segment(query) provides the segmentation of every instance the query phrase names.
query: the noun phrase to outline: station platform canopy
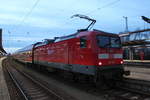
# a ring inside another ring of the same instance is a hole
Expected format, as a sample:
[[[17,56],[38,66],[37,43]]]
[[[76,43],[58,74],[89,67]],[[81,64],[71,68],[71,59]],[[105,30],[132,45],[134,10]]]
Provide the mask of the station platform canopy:
[[[135,41],[131,41],[123,42],[122,45],[124,46],[128,46],[141,45],[145,45],[150,44],[150,41],[142,40],[133,40]]]
[[[121,39],[122,45],[125,46],[130,46],[139,45],[143,45],[150,44],[150,29],[145,29],[141,30],[138,30],[136,31],[123,33],[119,34],[119,35]]]

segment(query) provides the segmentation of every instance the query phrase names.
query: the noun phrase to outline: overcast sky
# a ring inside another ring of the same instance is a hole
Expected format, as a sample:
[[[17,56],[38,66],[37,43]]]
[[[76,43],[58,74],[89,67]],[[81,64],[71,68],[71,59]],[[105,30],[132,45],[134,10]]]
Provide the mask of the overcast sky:
[[[142,20],[141,20],[140,16],[144,15],[145,16],[150,17],[150,0],[0,0],[1,3],[0,8],[0,27],[3,28],[3,43],[4,49],[8,52],[13,52],[18,49],[26,46],[30,44],[34,43],[38,41],[41,41],[46,38],[52,38],[57,36],[61,36],[70,34],[75,33],[77,29],[85,28],[89,23],[88,21],[82,19],[76,18],[71,19],[70,17],[75,14],[81,14],[86,15],[97,20],[97,22],[93,28],[96,29],[102,30],[108,32],[116,33],[123,32],[125,29],[125,20],[122,16],[127,16],[128,18],[129,30],[132,31],[137,29],[141,29],[150,27],[150,25],[149,25]]]

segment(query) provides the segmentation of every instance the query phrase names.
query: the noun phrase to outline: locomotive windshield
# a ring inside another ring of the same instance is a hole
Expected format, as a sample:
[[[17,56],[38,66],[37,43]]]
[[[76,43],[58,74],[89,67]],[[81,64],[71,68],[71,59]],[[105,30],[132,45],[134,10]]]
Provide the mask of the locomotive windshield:
[[[102,36],[97,36],[97,42],[99,47],[106,48],[120,48],[121,46],[120,38],[118,37]]]

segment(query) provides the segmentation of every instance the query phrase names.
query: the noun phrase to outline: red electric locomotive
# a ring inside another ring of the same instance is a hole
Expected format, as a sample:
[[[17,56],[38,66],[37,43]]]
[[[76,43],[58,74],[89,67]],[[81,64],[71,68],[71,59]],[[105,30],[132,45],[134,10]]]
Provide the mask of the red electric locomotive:
[[[122,53],[123,53],[119,36],[115,34],[103,32],[104,31],[96,30],[90,31],[86,29],[79,30],[77,33],[71,35],[60,37],[54,38],[56,39],[48,40],[48,39],[43,42],[39,42],[32,45],[26,48],[24,48],[15,53],[14,56],[17,59],[22,61],[23,62],[37,64],[46,66],[47,69],[58,69],[76,73],[80,73],[85,75],[94,76],[95,81],[96,80],[100,77],[102,76],[108,78],[116,78],[120,77],[124,74],[124,70],[122,64],[123,64]]]

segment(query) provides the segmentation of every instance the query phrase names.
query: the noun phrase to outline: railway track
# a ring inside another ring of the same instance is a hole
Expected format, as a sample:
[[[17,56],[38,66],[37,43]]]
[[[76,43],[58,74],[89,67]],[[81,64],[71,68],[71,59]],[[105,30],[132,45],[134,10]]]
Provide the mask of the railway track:
[[[110,97],[114,98],[112,97],[116,98],[113,100],[117,100],[115,99],[120,100],[150,100],[150,82],[141,80],[131,79],[125,78],[122,80],[115,80],[115,88],[109,91],[108,90],[108,95],[105,97]]]
[[[17,88],[16,87],[15,82],[14,84],[6,68],[9,63],[8,63],[6,59],[4,61],[3,59],[2,67],[4,74],[5,79],[8,89],[10,98],[12,99],[10,100],[25,100],[22,98],[24,98],[19,89]]]
[[[25,100],[64,100],[63,98],[58,95],[54,92],[49,89],[36,80],[33,79],[33,78],[26,74],[16,69],[11,67],[12,68],[8,67],[10,68],[7,68],[7,70],[10,76],[15,84],[22,94]]]
[[[88,87],[93,85],[87,85],[87,83],[86,82],[82,84],[83,83],[79,83],[82,90],[88,91],[88,93],[90,93],[94,95],[96,94],[97,95],[104,95],[105,100],[150,100],[150,82],[141,80],[124,78],[123,80],[114,80],[116,83],[113,88],[105,90],[101,90],[103,91],[96,89],[98,88]],[[71,85],[75,84],[77,85],[78,83],[71,83]],[[78,88],[79,88],[79,86],[75,87]],[[54,77],[51,75],[50,75],[50,76]],[[84,85],[85,83],[86,85],[86,86]],[[32,92],[31,95],[33,92],[32,90]],[[56,99],[59,100],[61,99]],[[60,78],[62,78],[61,76]],[[41,96],[41,93],[40,94]]]
[[[132,92],[132,91],[136,93],[137,93],[149,96],[150,98],[150,81],[139,80],[135,79],[125,78],[123,80],[119,81],[116,80],[116,86],[119,88],[130,91]]]

